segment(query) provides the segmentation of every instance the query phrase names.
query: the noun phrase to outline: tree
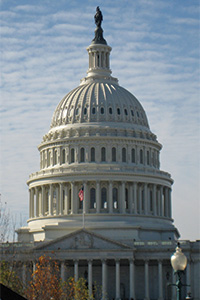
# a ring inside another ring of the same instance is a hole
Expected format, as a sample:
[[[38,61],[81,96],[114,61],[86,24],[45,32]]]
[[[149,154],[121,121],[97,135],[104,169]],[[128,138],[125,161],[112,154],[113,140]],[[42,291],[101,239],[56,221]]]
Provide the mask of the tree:
[[[11,267],[10,264],[8,262],[2,261],[0,264],[0,283],[4,284],[7,288],[8,287],[14,291],[22,295],[23,293],[23,285],[20,279],[17,275],[14,270],[13,265]]]
[[[4,203],[1,198],[1,193],[0,195],[0,241],[1,243],[6,242],[11,240],[13,243],[15,240],[15,236],[16,222],[16,218],[14,218],[11,214],[6,201]]]
[[[32,279],[28,287],[25,292],[25,296],[26,296],[28,300],[51,300],[49,299],[56,300],[85,300],[94,299],[94,296],[89,297],[89,293],[86,280],[81,277],[77,282],[73,277],[69,277],[67,281],[62,281],[60,277],[60,273],[58,263],[49,257],[41,256],[36,266],[35,271],[31,274]]]
[[[33,272],[32,277],[30,284],[25,293],[28,300],[49,300],[51,299],[56,300],[60,300],[63,294],[60,276],[59,267],[57,263],[50,258],[43,256],[42,255],[39,259],[38,263],[36,265],[36,270]]]
[[[73,277],[71,277],[65,282],[63,282],[63,299],[68,300],[72,300],[70,299],[76,300],[80,300],[93,299],[93,297],[89,298],[89,292],[87,286],[86,281],[84,278],[80,278],[77,282]]]

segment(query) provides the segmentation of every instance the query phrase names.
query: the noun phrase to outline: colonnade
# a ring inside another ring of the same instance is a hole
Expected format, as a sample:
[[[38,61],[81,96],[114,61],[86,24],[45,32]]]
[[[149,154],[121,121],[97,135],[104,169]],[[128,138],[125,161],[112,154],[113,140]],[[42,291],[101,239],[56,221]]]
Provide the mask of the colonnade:
[[[72,146],[66,146],[54,147],[42,150],[40,153],[40,168],[43,169],[57,165],[76,163],[102,163],[101,151],[103,147],[105,150],[105,160],[102,161],[105,163],[118,163],[116,164],[125,163],[135,165],[141,165],[150,167],[159,168],[159,150],[150,146],[146,147],[139,145],[135,145],[134,147],[131,145],[124,147],[124,144],[113,144],[109,145],[97,146],[93,145],[92,147],[88,146],[80,146],[76,145]],[[115,150],[115,154],[113,157],[113,148]],[[81,156],[81,150],[85,154]],[[93,154],[91,154],[91,149],[93,149]],[[122,151],[123,148],[126,151]]]
[[[90,259],[80,260],[85,262],[84,265],[86,275],[85,278],[87,282],[90,296],[92,295],[95,281],[94,278],[95,270],[98,260],[98,267],[101,267],[101,274],[99,278],[100,282],[97,283],[101,286],[102,299],[107,299],[108,295],[111,291],[110,290],[110,285],[115,286],[115,299],[117,300],[121,299],[120,283],[122,283],[126,278],[126,298],[131,299],[136,299],[138,286],[137,287],[136,280],[138,275],[142,278],[144,295],[144,300],[149,300],[153,297],[155,299],[163,300],[167,297],[172,297],[169,299],[175,299],[176,290],[173,286],[169,292],[167,279],[163,276],[166,265],[166,261],[164,262],[160,259],[153,261],[154,265],[157,269],[157,278],[158,282],[157,286],[157,290],[158,291],[154,290],[155,295],[152,295],[151,284],[150,268],[152,264],[151,259],[144,259],[143,261],[144,269],[143,274],[137,274],[137,261],[133,258],[127,258],[122,260],[127,262],[126,266],[127,266],[126,274],[124,277],[124,270],[122,271],[123,264],[121,259],[117,258],[108,261],[111,262],[112,260],[112,270],[115,274],[115,282],[111,282],[110,275],[110,267],[107,259],[97,259]],[[75,259],[68,261],[63,260],[59,261],[60,269],[60,276],[63,281],[67,280],[69,268],[73,268],[72,273],[70,273],[70,276],[74,276],[76,282],[82,275],[80,269],[79,260]],[[27,263],[22,264],[22,280],[25,285],[27,276]],[[190,285],[190,261],[188,267],[186,274],[186,283]],[[175,283],[175,278],[169,260],[168,264],[171,269],[170,280],[171,283]],[[36,262],[33,262],[33,272],[35,269]],[[166,293],[170,293],[170,295],[166,295]],[[129,295],[127,295],[128,290]],[[141,287],[138,289],[141,290]]]
[[[171,189],[168,187],[160,185],[137,182],[113,181],[97,181],[91,182],[93,181],[82,182],[78,181],[54,183],[33,187],[29,189],[30,193],[29,202],[29,217],[32,218],[46,216],[76,214],[82,213],[82,203],[78,196],[79,191],[83,185],[84,188],[85,213],[111,213],[149,215],[165,217],[171,218]]]

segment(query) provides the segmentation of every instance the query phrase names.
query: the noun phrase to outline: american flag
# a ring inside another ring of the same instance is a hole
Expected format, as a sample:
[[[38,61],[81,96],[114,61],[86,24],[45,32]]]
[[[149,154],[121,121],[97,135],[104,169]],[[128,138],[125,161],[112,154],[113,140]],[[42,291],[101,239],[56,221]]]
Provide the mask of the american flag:
[[[83,185],[79,192],[78,196],[79,196],[80,201],[83,201],[84,197],[84,188]]]

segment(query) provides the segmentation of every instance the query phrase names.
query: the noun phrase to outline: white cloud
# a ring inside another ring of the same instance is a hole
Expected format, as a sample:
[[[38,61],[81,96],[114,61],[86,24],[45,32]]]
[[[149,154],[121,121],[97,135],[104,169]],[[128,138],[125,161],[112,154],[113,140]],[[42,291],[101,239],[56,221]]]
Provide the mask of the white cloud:
[[[161,165],[163,170],[170,172],[175,180],[173,188],[173,201],[175,223],[183,234],[183,238],[199,238],[198,229],[195,223],[189,224],[189,220],[198,218],[198,209],[194,209],[197,204],[198,194],[197,189],[199,176],[198,168],[196,164],[199,146],[198,142],[199,134],[197,130],[199,120],[198,69],[199,58],[197,42],[193,35],[199,31],[191,3],[191,9],[186,10],[182,4],[178,14],[172,10],[175,4],[171,3],[168,8],[169,1],[126,1],[126,5],[117,0],[115,6],[111,5],[112,1],[100,2],[104,15],[103,27],[106,40],[113,48],[111,55],[111,66],[114,76],[119,78],[120,84],[132,92],[141,102],[146,110],[151,128],[163,145],[161,153]],[[28,213],[28,193],[26,183],[29,174],[39,169],[39,153],[36,146],[41,142],[43,136],[49,129],[52,115],[55,108],[64,95],[79,84],[80,79],[85,76],[88,66],[88,58],[86,48],[93,38],[95,27],[93,17],[95,10],[95,5],[88,0],[84,3],[80,3],[80,7],[72,4],[66,7],[62,2],[55,7],[46,5],[46,1],[38,4],[24,5],[13,6],[12,11],[6,10],[0,13],[2,25],[1,40],[2,45],[1,68],[1,100],[2,143],[1,150],[3,174],[1,174],[1,193],[13,210]]]

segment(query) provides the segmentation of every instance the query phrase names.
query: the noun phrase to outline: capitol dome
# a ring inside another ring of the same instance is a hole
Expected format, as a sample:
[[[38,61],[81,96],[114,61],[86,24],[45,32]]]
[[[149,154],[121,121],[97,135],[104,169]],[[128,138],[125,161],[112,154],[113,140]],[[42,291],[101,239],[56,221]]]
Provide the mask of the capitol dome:
[[[29,202],[29,214],[28,227],[22,228],[18,231],[19,240],[40,241],[54,239],[73,232],[83,227],[97,234],[102,234],[115,240],[132,245],[133,241],[177,239],[179,234],[173,223],[171,215],[171,188],[173,181],[170,174],[160,170],[160,151],[162,147],[155,134],[151,132],[145,111],[139,101],[128,91],[118,84],[118,79],[111,76],[110,63],[110,56],[111,48],[104,39],[102,28],[97,26],[94,39],[87,49],[89,56],[89,66],[86,77],[82,79],[80,85],[67,94],[59,103],[54,113],[49,131],[45,134],[41,143],[38,147],[40,154],[40,170],[30,175],[28,182],[30,195]],[[85,196],[83,202],[78,195],[81,190]]]
[[[126,126],[134,128],[138,128],[149,131],[148,121],[144,110],[142,106],[136,98],[132,94],[122,87],[115,83],[105,82],[96,79],[96,81],[88,83],[82,84],[67,94],[61,101],[54,112],[51,128],[54,129],[60,126],[77,123],[89,123],[98,122],[102,123],[107,122],[111,123],[115,122],[126,123]]]

